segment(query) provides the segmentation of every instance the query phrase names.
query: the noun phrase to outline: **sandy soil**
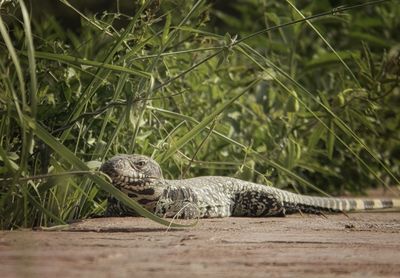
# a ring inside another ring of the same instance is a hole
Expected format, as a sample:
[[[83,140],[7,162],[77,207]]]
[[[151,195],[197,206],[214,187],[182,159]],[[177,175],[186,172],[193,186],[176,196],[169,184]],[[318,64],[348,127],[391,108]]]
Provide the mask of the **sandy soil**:
[[[306,216],[296,215],[283,218],[234,218],[201,220],[196,227],[182,230],[169,230],[145,218],[101,218],[87,220],[73,224],[67,231],[27,231],[0,232],[0,277],[164,277],[203,277],[207,274],[211,277],[400,277],[400,213],[366,213],[364,214],[351,214],[348,219],[345,215],[329,215],[327,219],[319,216]]]

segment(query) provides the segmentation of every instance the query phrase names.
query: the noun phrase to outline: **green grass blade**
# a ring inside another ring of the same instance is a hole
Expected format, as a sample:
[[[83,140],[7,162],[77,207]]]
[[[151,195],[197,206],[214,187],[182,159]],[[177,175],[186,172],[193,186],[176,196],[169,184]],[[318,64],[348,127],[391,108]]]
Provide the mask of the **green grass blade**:
[[[14,47],[10,36],[9,35],[6,27],[1,16],[0,17],[0,33],[2,36],[12,61],[13,61],[17,75],[20,88],[20,92],[21,96],[23,110],[25,111],[27,110],[26,91],[24,78],[23,73],[20,62],[18,57],[17,52]]]
[[[333,155],[335,143],[335,132],[334,130],[335,126],[333,121],[330,121],[330,130],[333,132],[328,132],[327,135],[327,154],[329,159],[331,160],[333,159]]]
[[[57,0],[64,4],[68,7],[70,8],[77,13],[81,17],[90,24],[99,30],[103,31],[104,32],[108,35],[112,37],[113,37],[113,34],[107,30],[105,29],[100,25],[95,22],[96,21],[91,20],[87,17],[81,12],[66,0]]]
[[[24,24],[25,36],[27,44],[27,52],[29,65],[29,69],[31,84],[30,82],[31,88],[31,100],[30,98],[31,103],[30,108],[31,106],[31,114],[34,119],[36,117],[37,103],[37,96],[36,98],[37,90],[36,65],[35,58],[35,52],[33,42],[33,37],[31,28],[29,15],[26,7],[23,1],[19,0],[21,8]]]
[[[31,194],[29,192],[24,186],[23,189],[27,195],[30,201],[33,205],[35,207],[41,212],[42,212],[49,217],[53,219],[57,222],[58,226],[60,224],[66,224],[66,222],[61,219],[61,218],[54,214],[43,206],[40,202],[37,201],[35,197]]]
[[[18,80],[21,98],[22,104],[22,109],[20,117],[24,113],[29,110],[27,104],[25,83],[23,73],[19,59],[17,55],[17,52],[14,47],[10,36],[9,35],[6,27],[1,16],[0,17],[0,33],[4,41],[12,61],[14,65]],[[21,123],[23,142],[21,154],[20,169],[22,171],[26,170],[28,157],[31,141],[32,140],[27,140],[28,136],[24,126]]]
[[[138,76],[146,78],[150,78],[151,76],[149,73],[139,70],[116,65],[84,59],[63,54],[59,54],[44,52],[36,51],[36,57],[38,58],[56,61],[59,62],[81,66],[83,65],[87,66],[91,66],[99,68],[106,69],[118,72],[127,73],[134,76]]]

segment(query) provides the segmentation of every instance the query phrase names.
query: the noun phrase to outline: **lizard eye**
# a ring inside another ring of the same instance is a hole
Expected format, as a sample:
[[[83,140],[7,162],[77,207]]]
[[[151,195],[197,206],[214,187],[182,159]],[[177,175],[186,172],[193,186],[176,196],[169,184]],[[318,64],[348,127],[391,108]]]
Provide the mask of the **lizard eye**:
[[[139,167],[141,167],[145,166],[146,162],[142,160],[135,162],[135,165]]]

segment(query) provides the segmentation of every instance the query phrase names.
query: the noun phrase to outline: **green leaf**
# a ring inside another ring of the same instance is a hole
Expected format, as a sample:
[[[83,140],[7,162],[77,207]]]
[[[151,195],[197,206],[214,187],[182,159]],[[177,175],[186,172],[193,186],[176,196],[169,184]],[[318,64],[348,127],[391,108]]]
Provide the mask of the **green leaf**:
[[[163,32],[162,37],[162,41],[163,45],[168,41],[169,29],[170,29],[171,21],[171,14],[169,11],[166,15],[166,19]]]
[[[335,132],[334,127],[335,129],[334,121],[330,121],[330,128],[331,132],[327,132],[327,154],[329,159],[332,160],[333,158],[333,154],[335,143]]]
[[[365,32],[351,31],[353,32],[349,32],[348,36],[354,39],[357,39],[376,46],[381,47],[389,48],[394,45],[395,45],[396,42],[392,40],[386,40],[381,38],[383,37],[378,37]]]
[[[325,128],[321,125],[323,124],[319,123],[311,129],[312,132],[308,140],[308,150],[313,150],[322,136],[325,131]]]
[[[340,59],[342,60],[347,60],[358,59],[362,56],[361,55],[359,51],[338,51],[340,52],[330,53],[326,53],[318,55],[319,56],[315,58],[305,64],[306,69],[310,69],[320,67],[325,67],[329,66],[334,65],[341,62]],[[339,60],[338,55],[340,58]]]

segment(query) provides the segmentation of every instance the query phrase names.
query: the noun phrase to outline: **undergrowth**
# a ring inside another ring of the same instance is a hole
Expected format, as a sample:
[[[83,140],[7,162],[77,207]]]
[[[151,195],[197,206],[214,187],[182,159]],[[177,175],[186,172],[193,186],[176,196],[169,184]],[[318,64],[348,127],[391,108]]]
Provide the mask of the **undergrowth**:
[[[146,1],[131,7],[135,12],[127,14],[117,9],[94,14],[80,10],[65,0],[60,0],[61,8],[79,15],[80,27],[72,31],[51,14],[31,18],[31,10],[21,1],[1,1],[0,40],[0,174],[0,227],[11,228],[54,225],[103,213],[107,194],[112,194],[154,220],[160,221],[110,185],[97,170],[102,161],[118,153],[138,153],[152,156],[161,163],[166,178],[184,178],[202,175],[227,175],[308,194],[364,194],[370,187],[398,185],[400,144],[399,82],[400,70],[399,18],[400,6],[396,1],[354,2],[338,7],[331,6],[329,1],[314,1],[310,4],[281,1],[252,0],[210,3],[206,1]]]

